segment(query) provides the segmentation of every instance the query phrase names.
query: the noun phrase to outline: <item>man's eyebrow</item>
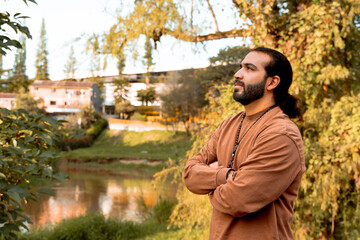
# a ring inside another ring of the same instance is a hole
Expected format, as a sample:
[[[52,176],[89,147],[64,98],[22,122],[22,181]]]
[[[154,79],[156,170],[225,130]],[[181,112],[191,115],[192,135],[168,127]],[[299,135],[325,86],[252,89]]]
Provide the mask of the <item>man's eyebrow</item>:
[[[257,66],[251,63],[241,63],[240,66],[241,68],[243,65],[249,67],[250,66],[254,68],[255,69],[259,69],[256,67]]]

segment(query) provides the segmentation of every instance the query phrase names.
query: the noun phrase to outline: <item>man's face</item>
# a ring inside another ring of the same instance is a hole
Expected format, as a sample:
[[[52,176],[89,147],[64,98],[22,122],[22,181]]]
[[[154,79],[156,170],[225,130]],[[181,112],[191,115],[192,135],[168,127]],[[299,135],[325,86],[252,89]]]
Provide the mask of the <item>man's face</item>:
[[[265,70],[265,66],[267,65],[270,60],[269,56],[263,53],[257,52],[250,52],[243,60],[240,66],[241,68],[234,74],[235,80],[235,86],[233,96],[234,99],[244,105],[247,105],[254,101],[263,97],[265,91],[266,81],[268,77]]]

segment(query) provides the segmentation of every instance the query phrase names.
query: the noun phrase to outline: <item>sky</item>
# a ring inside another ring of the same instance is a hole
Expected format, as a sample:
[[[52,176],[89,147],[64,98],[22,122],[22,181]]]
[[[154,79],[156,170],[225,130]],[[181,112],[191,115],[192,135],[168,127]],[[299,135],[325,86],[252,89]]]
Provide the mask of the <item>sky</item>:
[[[60,80],[65,78],[64,68],[70,54],[70,47],[74,47],[77,66],[75,77],[80,78],[91,76],[90,65],[90,54],[85,52],[85,45],[87,38],[93,34],[101,34],[107,31],[116,21],[115,12],[119,7],[119,0],[36,0],[37,5],[30,2],[26,5],[22,0],[0,0],[0,5],[1,11],[7,11],[12,15],[18,12],[31,18],[26,19],[25,24],[29,29],[33,39],[28,39],[26,43],[26,49],[27,59],[26,63],[27,69],[27,75],[31,78],[35,77],[35,71],[36,50],[38,49],[42,19],[45,19],[50,80]],[[181,42],[169,37],[163,37],[153,55],[155,64],[152,70],[157,71],[175,70],[187,68],[207,67],[209,63],[208,58],[216,55],[221,48],[244,44],[238,39],[230,39],[211,41],[205,44],[199,44],[194,48],[194,44]],[[138,73],[147,71],[140,60],[135,62],[130,56],[128,56],[124,73]],[[116,60],[109,58],[107,68],[98,74],[102,76],[117,75]],[[7,70],[13,68],[15,48],[3,58],[3,68]],[[18,39],[18,36],[14,35],[10,29],[8,33],[14,38]],[[138,53],[142,54],[141,48]]]

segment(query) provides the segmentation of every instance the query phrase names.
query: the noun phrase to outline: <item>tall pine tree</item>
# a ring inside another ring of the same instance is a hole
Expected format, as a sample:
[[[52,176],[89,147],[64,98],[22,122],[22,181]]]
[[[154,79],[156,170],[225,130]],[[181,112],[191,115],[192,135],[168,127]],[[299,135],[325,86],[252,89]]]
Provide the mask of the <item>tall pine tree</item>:
[[[75,73],[76,69],[76,60],[75,56],[74,49],[75,48],[71,47],[69,56],[68,60],[65,65],[64,67],[64,71],[67,80],[73,80],[74,78]]]
[[[36,62],[35,64],[36,68],[36,75],[34,79],[35,80],[50,80],[48,70],[48,62],[47,55],[48,57],[47,42],[46,31],[45,26],[45,22],[43,18],[42,23],[40,35],[40,41],[38,46]]]
[[[26,91],[30,83],[31,82],[26,74],[26,37],[22,34],[19,41],[21,43],[22,47],[23,48],[18,48],[15,57],[14,65],[13,68],[10,73],[10,76],[7,82],[6,91],[9,92],[19,92],[21,88],[25,91]]]
[[[0,81],[2,78],[2,76],[4,72],[3,67],[3,63],[2,56],[4,55],[0,54]]]

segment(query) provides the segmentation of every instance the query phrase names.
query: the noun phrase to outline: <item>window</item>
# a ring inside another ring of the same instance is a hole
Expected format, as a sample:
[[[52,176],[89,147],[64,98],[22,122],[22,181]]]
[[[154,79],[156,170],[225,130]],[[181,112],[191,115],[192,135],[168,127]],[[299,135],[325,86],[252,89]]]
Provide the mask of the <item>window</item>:
[[[70,102],[69,101],[65,101],[64,104],[66,106],[70,106]]]
[[[56,101],[50,101],[50,105],[56,105]]]
[[[56,88],[52,88],[51,91],[52,93],[56,92]]]
[[[74,90],[72,89],[66,89],[66,94],[72,94],[70,95],[74,94]]]
[[[38,91],[38,87],[36,87],[35,86],[34,91]]]

